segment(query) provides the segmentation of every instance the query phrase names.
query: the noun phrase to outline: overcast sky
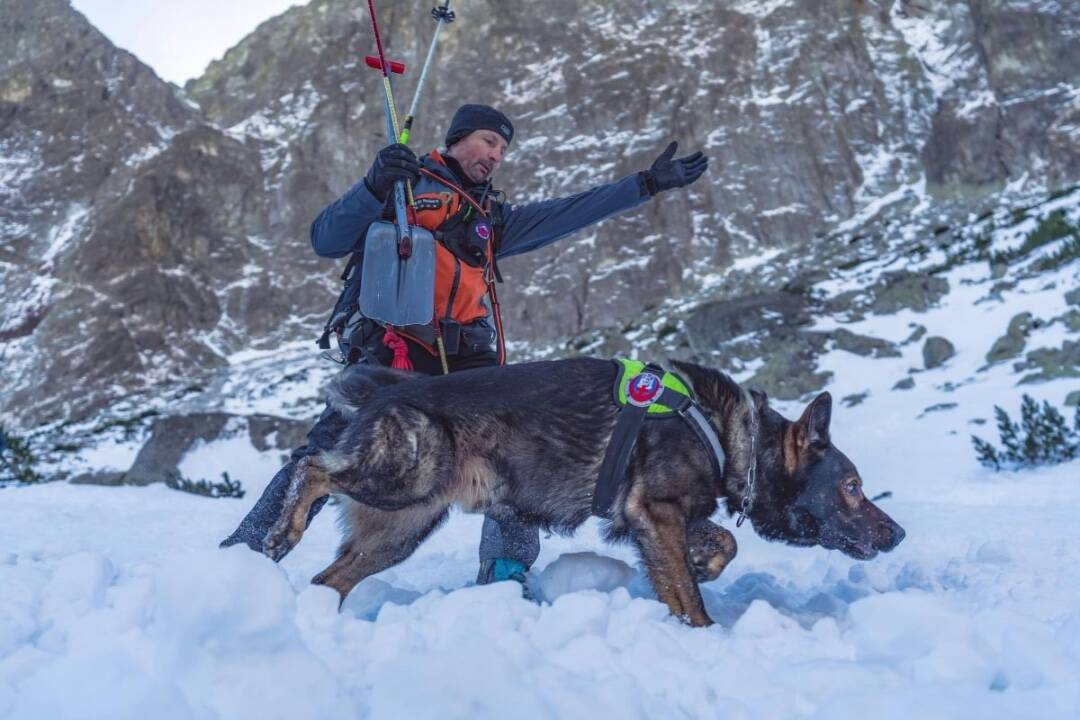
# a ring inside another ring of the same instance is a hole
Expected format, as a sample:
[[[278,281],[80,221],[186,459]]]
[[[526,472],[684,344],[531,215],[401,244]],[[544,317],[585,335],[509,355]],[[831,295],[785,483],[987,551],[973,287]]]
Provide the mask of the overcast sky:
[[[72,5],[85,16],[115,44],[131,52],[153,68],[161,78],[181,85],[188,79],[199,76],[211,60],[217,59],[263,21],[286,10],[291,6],[305,4],[307,0],[72,0]]]

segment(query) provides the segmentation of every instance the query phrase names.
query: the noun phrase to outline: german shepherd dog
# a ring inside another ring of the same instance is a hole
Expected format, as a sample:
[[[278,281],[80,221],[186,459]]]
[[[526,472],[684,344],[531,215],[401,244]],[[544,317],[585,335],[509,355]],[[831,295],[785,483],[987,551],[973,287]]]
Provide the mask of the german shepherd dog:
[[[589,518],[597,476],[619,410],[611,397],[617,366],[608,360],[578,358],[488,368],[432,377],[361,365],[342,371],[331,388],[331,404],[350,419],[335,448],[300,460],[289,488],[282,515],[266,535],[263,552],[278,560],[301,539],[312,503],[331,492],[343,496],[342,524],[346,534],[335,561],[312,580],[336,589],[343,600],[360,580],[405,560],[447,516],[450,505],[491,514],[512,513],[558,532],[571,532]],[[645,421],[604,532],[607,540],[629,539],[636,544],[655,592],[674,614],[694,626],[711,625],[697,583],[715,579],[737,553],[733,535],[708,520],[722,499],[730,516],[743,508],[751,476],[754,481],[746,510],[756,532],[767,539],[837,549],[856,559],[869,559],[900,544],[905,531],[863,494],[861,477],[853,464],[830,440],[831,396],[822,392],[793,423],[769,407],[764,393],[745,390],[723,373],[688,362],[671,363],[689,383],[718,435],[725,455],[722,476],[717,477],[708,450],[683,419],[677,417]]]

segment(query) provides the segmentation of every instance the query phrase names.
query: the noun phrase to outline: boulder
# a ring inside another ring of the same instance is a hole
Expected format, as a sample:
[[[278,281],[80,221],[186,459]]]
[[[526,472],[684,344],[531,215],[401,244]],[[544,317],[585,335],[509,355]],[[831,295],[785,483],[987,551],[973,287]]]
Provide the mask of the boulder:
[[[847,351],[864,357],[871,356],[878,358],[883,357],[899,357],[901,354],[892,342],[882,339],[854,333],[844,328],[833,331],[832,335],[834,346],[838,349]]]
[[[913,388],[915,384],[914,379],[910,377],[906,377],[895,383],[892,388],[894,390],[908,390]]]
[[[949,292],[949,282],[944,278],[904,270],[885,274],[869,291],[871,295],[870,310],[876,314],[891,314],[903,309],[911,309],[917,312],[925,312],[933,306]]]
[[[1042,348],[1027,353],[1025,361],[1013,365],[1016,371],[1035,370],[1021,378],[1020,384],[1038,383],[1056,379],[1080,377],[1080,341],[1065,340],[1061,348]]]
[[[986,360],[990,363],[994,363],[1019,356],[1025,347],[1027,335],[1033,327],[1038,327],[1038,322],[1033,320],[1033,316],[1029,311],[1016,315],[1011,319],[1005,334],[995,341],[986,356]]]
[[[955,355],[955,347],[950,341],[943,337],[937,336],[932,336],[927,338],[923,346],[922,351],[925,369],[932,369],[941,366],[947,360]]]

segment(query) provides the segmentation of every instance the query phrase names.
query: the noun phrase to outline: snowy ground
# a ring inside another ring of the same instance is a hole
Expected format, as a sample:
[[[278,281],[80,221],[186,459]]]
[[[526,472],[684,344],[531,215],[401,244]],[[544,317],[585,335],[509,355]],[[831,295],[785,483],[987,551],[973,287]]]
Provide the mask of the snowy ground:
[[[821,365],[834,373],[833,397],[867,392],[861,405],[834,407],[833,441],[857,463],[869,494],[893,491],[880,505],[908,530],[898,550],[864,563],[833,552],[768,544],[756,538],[749,525],[734,529],[741,551],[722,578],[702,588],[715,627],[695,630],[681,625],[655,600],[628,547],[604,546],[591,522],[575,538],[547,538],[532,577],[546,603],[522,601],[513,583],[473,588],[480,517],[456,515],[408,561],[360,584],[339,614],[334,592],[307,584],[332,558],[336,541],[333,512],[322,512],[298,548],[279,566],[240,547],[220,552],[215,546],[252,504],[276,457],[253,458],[251,448],[205,445],[187,466],[226,469],[250,491],[245,500],[211,500],[159,488],[100,488],[62,484],[0,489],[0,717],[23,718],[447,718],[591,718],[602,714],[626,718],[1080,718],[1080,462],[1020,473],[994,473],[976,465],[969,434],[997,441],[992,425],[971,425],[999,403],[1015,415],[1022,391],[1059,405],[1075,380],[1019,387],[1009,362],[981,371],[983,356],[1014,314],[1028,310],[1045,319],[1064,312],[1063,292],[1076,284],[1076,269],[1021,282],[1000,301],[983,301],[990,283],[985,263],[958,268],[949,275],[952,292],[931,312],[873,317],[846,328],[900,342],[916,322],[956,343],[959,352],[942,367],[913,373],[914,390],[891,390],[894,383],[922,365],[919,342],[903,346],[902,358],[870,359],[834,350]],[[1063,330],[1059,322],[1032,334],[1028,347],[1060,346]],[[782,409],[791,418],[801,409],[792,403]]]

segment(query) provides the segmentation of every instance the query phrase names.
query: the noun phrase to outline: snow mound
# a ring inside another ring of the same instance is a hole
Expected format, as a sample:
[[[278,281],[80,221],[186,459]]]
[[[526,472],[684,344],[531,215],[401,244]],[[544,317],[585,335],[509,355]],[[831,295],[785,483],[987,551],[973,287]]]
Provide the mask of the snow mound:
[[[606,592],[610,592],[619,587],[625,587],[633,580],[636,574],[635,570],[621,560],[602,556],[592,552],[581,552],[562,555],[545,567],[537,579],[538,589],[542,599],[553,601],[563,595],[590,589]]]

